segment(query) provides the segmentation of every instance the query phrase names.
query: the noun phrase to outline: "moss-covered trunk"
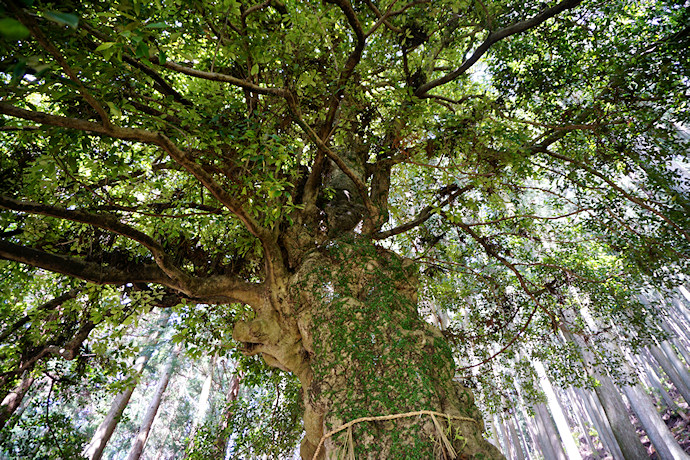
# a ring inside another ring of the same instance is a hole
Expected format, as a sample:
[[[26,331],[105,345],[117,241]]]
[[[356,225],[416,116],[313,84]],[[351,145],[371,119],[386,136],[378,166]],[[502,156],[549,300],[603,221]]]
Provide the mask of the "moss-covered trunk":
[[[302,382],[304,393],[306,435],[302,445],[302,457],[310,460],[319,449],[319,458],[335,458],[352,448],[356,458],[416,459],[427,458],[452,458],[446,438],[459,458],[503,458],[495,448],[482,438],[483,425],[470,391],[454,381],[454,363],[449,346],[439,331],[421,319],[417,309],[417,283],[416,270],[412,263],[363,239],[350,237],[331,241],[304,255],[288,282],[287,296],[292,314],[282,320],[281,331],[258,331],[257,320],[236,327],[235,337],[251,344],[252,351],[261,351],[269,362],[296,373]],[[327,433],[359,418],[408,414],[389,420],[363,421],[323,439]],[[276,345],[263,344],[270,335],[290,346],[283,350]]]

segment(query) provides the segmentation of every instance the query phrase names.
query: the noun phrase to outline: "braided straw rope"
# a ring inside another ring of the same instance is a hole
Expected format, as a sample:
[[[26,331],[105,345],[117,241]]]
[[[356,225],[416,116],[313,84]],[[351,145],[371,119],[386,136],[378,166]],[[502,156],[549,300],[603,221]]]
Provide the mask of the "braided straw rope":
[[[427,415],[431,416],[438,431],[439,427],[440,428],[436,419],[435,416],[437,416],[445,418],[472,422],[478,424],[477,420],[467,417],[456,416],[448,414],[427,410],[421,410],[417,411],[381,416],[371,416],[358,418],[344,424],[337,428],[330,431],[322,436],[314,454],[312,460],[316,460],[326,439],[341,431],[348,429],[354,425],[362,422],[371,421],[383,421],[416,416],[419,415]]]

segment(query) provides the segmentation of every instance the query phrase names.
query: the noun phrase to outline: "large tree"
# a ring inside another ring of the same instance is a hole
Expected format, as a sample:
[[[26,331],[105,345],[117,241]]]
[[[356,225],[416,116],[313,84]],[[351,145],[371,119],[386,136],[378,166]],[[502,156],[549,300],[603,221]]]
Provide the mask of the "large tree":
[[[444,458],[454,451],[463,458],[500,458],[499,451],[482,438],[483,424],[471,392],[458,378],[521,340],[558,330],[562,309],[572,296],[587,297],[594,313],[625,326],[633,342],[649,328],[649,308],[631,301],[636,285],[674,285],[687,270],[690,244],[687,159],[688,5],[685,1],[583,0],[520,2],[506,0],[323,1],[57,1],[2,0],[0,14],[0,113],[4,114],[0,128],[0,255],[5,273],[24,265],[85,281],[165,294],[179,302],[232,309],[233,338],[247,355],[261,355],[268,365],[293,373],[302,385],[305,459],[354,449],[358,458]]]

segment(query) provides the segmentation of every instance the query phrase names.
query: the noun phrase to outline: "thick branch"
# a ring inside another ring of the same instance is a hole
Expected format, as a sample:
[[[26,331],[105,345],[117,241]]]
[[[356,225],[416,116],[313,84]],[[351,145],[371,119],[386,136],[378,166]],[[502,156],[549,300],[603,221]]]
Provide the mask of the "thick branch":
[[[367,185],[345,162],[342,158],[330,149],[317,133],[303,120],[293,99],[289,97],[288,101],[296,122],[313,142],[314,142],[319,150],[324,153],[337,165],[340,170],[352,180],[368,212],[368,218],[372,221],[376,221],[379,212],[370,200]]]
[[[108,214],[99,214],[78,210],[69,210],[61,207],[26,201],[21,201],[0,195],[0,208],[33,214],[38,214],[87,224],[113,232],[140,243],[150,251],[157,265],[171,278],[182,285],[188,285],[192,278],[173,264],[170,257],[164,250],[160,243],[144,233],[119,221],[115,216]]]
[[[148,67],[135,58],[123,52],[122,57],[123,60],[152,78],[158,86],[155,89],[165,96],[168,95],[172,96],[177,101],[183,104],[187,105],[191,104],[184,96],[175,89],[160,75],[152,69]],[[105,42],[112,42],[114,40],[95,28],[81,20],[80,26],[92,35]]]
[[[490,32],[485,41],[476,49],[474,53],[455,70],[439,78],[435,79],[420,86],[415,92],[415,96],[422,98],[427,97],[427,92],[434,88],[445,84],[456,79],[464,73],[478,61],[489,49],[495,43],[509,36],[523,32],[536,26],[564,11],[575,7],[583,1],[581,0],[564,0],[554,7],[548,8],[530,19],[517,23],[494,32]]]
[[[342,10],[355,34],[357,39],[355,47],[349,56],[342,71],[336,83],[336,92],[332,95],[329,106],[328,113],[325,120],[325,127],[322,133],[322,139],[325,141],[331,130],[337,113],[338,108],[345,92],[345,87],[361,58],[365,45],[365,36],[363,30],[354,10],[349,0],[328,0],[328,2],[337,5]]]
[[[98,284],[104,284],[123,285],[129,283],[156,283],[178,289],[176,283],[171,279],[155,264],[139,265],[132,265],[126,271],[92,262],[85,261],[77,258],[53,254],[29,247],[17,245],[0,239],[0,258],[14,261]]]
[[[221,185],[216,182],[211,175],[198,164],[194,160],[189,154],[181,149],[163,134],[137,128],[125,128],[114,126],[109,128],[93,122],[73,118],[58,116],[36,111],[25,110],[0,101],[0,113],[42,124],[73,129],[121,139],[156,145],[162,148],[177,162],[201,182],[213,195],[217,199],[242,221],[250,232],[264,241],[267,235],[268,231],[263,228],[250,216],[244,210],[241,203],[224,190]]]

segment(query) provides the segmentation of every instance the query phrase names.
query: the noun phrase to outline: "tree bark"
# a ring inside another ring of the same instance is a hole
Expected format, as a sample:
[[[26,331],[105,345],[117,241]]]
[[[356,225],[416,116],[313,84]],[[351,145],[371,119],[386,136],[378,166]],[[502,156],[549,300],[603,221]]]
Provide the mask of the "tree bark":
[[[34,381],[34,377],[31,375],[31,371],[25,371],[19,383],[15,389],[6,395],[0,404],[0,430],[2,430],[9,419],[16,410],[17,410]]]
[[[560,438],[558,435],[556,428],[546,405],[542,403],[535,406],[535,421],[536,421],[540,438],[540,446],[545,455],[546,458],[557,460],[566,460],[565,454],[562,447]]]
[[[663,352],[663,350],[656,346],[649,346],[647,348],[656,361],[660,366],[686,402],[690,405],[690,387],[688,387],[682,377],[672,363],[667,354]]]
[[[661,460],[688,460],[690,457],[682,449],[659,415],[650,397],[645,392],[640,385],[632,386],[625,385],[623,390],[631,405],[657,452]]]
[[[137,434],[133,440],[132,445],[127,460],[138,460],[142,454],[152,426],[159,409],[162,398],[167,388],[170,379],[172,375],[175,362],[180,350],[180,345],[176,346],[164,368],[149,406]]]
[[[153,349],[146,349],[137,359],[133,368],[133,372],[134,384],[118,394],[117,394],[112,403],[108,413],[95,432],[90,442],[85,448],[82,455],[89,460],[97,460],[101,459],[105,448],[119,422],[145,367],[153,353]],[[149,336],[147,345],[156,343],[164,327],[167,323],[171,313],[170,309],[166,309],[162,314],[158,321],[158,328]]]
[[[455,381],[455,367],[450,347],[438,329],[424,321],[417,309],[417,274],[413,264],[359,236],[350,234],[301,253],[295,241],[285,242],[294,267],[293,274],[276,273],[264,307],[255,308],[257,318],[236,324],[233,334],[248,354],[261,353],[268,364],[294,372],[300,380],[304,391],[304,422],[306,434],[301,447],[302,459],[331,458],[352,444],[356,458],[394,458],[402,456],[421,458],[440,458],[450,453],[449,444],[463,459],[482,454],[487,459],[502,458],[500,452],[482,437],[483,422],[470,391]],[[378,416],[396,417],[386,420],[361,418]],[[335,431],[347,423],[353,423],[348,430]]]
[[[567,328],[561,327],[563,334],[566,339],[578,345],[586,371],[600,383],[594,390],[603,408],[613,433],[625,458],[630,460],[634,459],[641,460],[648,459],[648,455],[641,442],[630,419],[626,406],[620,394],[612,380],[597,364],[593,354],[588,348],[581,337],[571,333]],[[571,316],[569,320],[573,320],[574,312],[566,312],[566,315]]]

